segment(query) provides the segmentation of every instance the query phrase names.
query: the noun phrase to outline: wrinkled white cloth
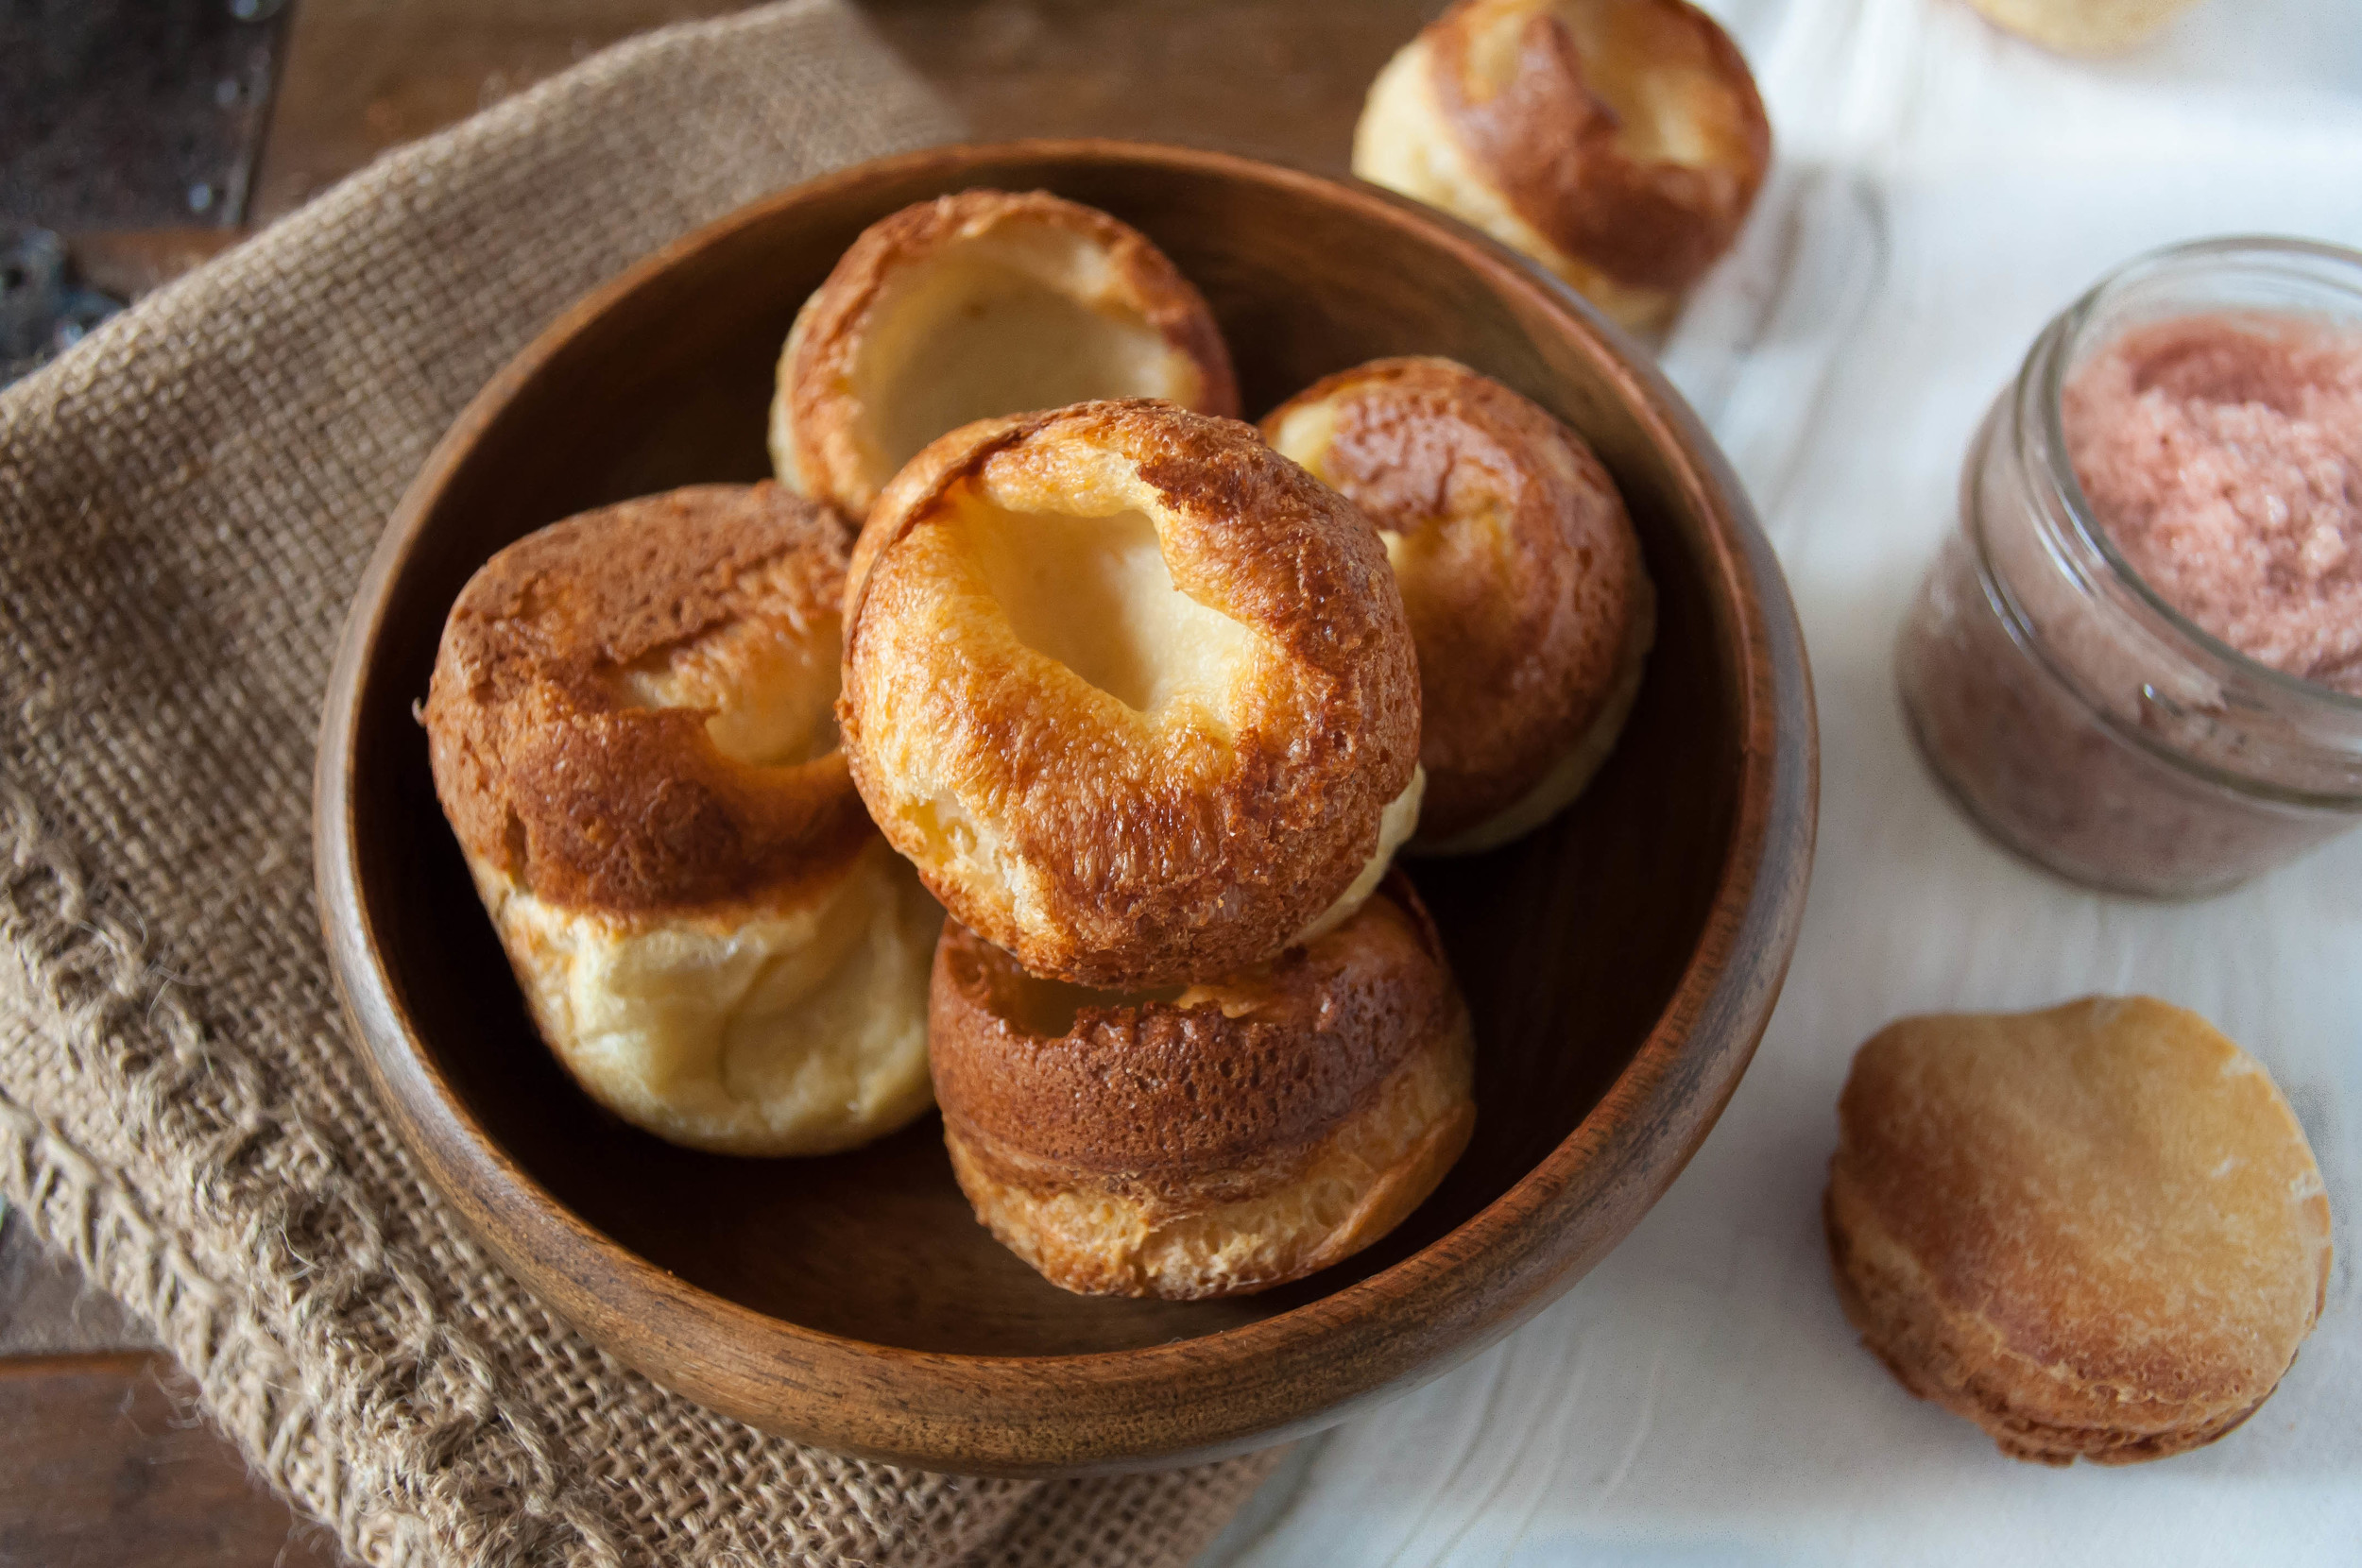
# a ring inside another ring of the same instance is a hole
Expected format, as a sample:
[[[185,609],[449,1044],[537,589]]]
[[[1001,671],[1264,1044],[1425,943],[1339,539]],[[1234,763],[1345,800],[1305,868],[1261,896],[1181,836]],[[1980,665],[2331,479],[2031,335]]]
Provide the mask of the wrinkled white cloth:
[[[2049,879],[1990,845],[1957,816],[1914,757],[1898,714],[1890,651],[1911,592],[1954,513],[1958,469],[1973,426],[2045,321],[2105,271],[2155,245],[2217,233],[2274,231],[2362,246],[2362,7],[2353,0],[2210,0],[2137,54],[2098,64],[2063,60],[1999,33],[1956,0],[1713,0],[1757,68],[1776,125],[1778,172],[1738,250],[1691,303],[1663,356],[1748,484],[1799,603],[1819,695],[1823,764],[1820,849],[1802,939],[1779,1010],[1731,1106],[1689,1169],[1630,1238],[1561,1302],[1469,1366],[1303,1448],[1207,1560],[1243,1568],[1524,1564],[1737,1565],[2357,1564],[2362,1548],[2362,834],[2223,898],[2178,907],[2095,895]],[[1918,1011],[2032,1007],[2092,992],[2148,992],[2201,1011],[2268,1064],[2304,1123],[2330,1186],[2337,1259],[2322,1321],[2278,1393],[2248,1425],[2210,1449],[2142,1467],[2052,1470],[2005,1459],[1975,1427],[1906,1394],[1848,1331],[1831,1289],[1818,1219],[1839,1090],[1855,1047],[1890,1018]]]

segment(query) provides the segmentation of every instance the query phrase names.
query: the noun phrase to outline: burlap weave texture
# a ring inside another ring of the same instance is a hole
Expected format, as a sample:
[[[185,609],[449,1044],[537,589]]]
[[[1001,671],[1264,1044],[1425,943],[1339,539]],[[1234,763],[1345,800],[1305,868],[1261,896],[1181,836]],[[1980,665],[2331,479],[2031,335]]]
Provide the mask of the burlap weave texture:
[[[69,357],[0,397],[0,1189],[45,1237],[146,1318],[194,1377],[204,1407],[270,1481],[329,1525],[357,1559],[379,1564],[1162,1564],[1187,1560],[1269,1468],[1257,1458],[1172,1474],[1063,1484],[958,1480],[851,1461],[762,1436],[661,1390],[602,1355],[528,1297],[459,1231],[380,1117],[347,1041],[317,936],[308,851],[310,764],[321,690],[345,603],[399,493],[465,401],[565,304],[655,247],[754,197],[842,163],[941,139],[955,128],[836,0],[798,1],[650,35],[378,165],[113,322]]]

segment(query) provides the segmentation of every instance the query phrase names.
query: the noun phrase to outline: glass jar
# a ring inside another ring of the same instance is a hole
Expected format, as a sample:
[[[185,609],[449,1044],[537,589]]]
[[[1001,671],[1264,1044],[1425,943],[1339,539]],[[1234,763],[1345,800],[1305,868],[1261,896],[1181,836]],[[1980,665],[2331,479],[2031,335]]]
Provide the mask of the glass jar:
[[[2140,259],[2113,274],[2046,326],[1974,438],[1963,469],[1960,521],[1923,584],[1899,639],[1898,679],[1910,731],[1927,763],[1969,816],[2002,844],[2073,880],[2114,891],[2182,898],[2227,889],[2362,821],[2362,698],[2295,677],[2250,658],[2191,622],[2137,575],[2097,522],[2067,455],[2061,390],[2080,366],[2127,330],[2170,318],[2231,312],[2353,329],[2362,326],[2362,253],[2298,241],[2241,238],[2182,245]]]

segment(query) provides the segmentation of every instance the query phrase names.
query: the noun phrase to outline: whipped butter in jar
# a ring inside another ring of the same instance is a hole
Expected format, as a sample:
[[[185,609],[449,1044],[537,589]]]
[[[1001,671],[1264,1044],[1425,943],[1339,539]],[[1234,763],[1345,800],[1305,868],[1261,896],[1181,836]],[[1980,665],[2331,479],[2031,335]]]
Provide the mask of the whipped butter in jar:
[[[1899,640],[1898,679],[1911,731],[1927,762],[1969,815],[1994,838],[2061,875],[2102,889],[2185,897],[2224,890],[2362,821],[2362,253],[2297,241],[2233,238],[2171,247],[2121,268],[2048,325],[1974,438],[1963,471],[1960,522],[1923,585]]]

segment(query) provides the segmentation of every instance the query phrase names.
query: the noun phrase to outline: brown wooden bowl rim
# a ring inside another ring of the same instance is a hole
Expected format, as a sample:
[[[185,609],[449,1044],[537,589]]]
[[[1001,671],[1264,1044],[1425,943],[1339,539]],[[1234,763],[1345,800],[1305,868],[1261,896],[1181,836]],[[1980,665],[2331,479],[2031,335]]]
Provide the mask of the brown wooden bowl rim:
[[[315,877],[335,980],[379,1096],[438,1191],[516,1275],[595,1342],[612,1345],[609,1323],[628,1320],[653,1335],[673,1321],[681,1354],[642,1367],[655,1380],[757,1426],[868,1458],[977,1474],[1050,1474],[1195,1462],[1316,1430],[1472,1355],[1541,1307],[1624,1235],[1678,1174],[1729,1100],[1768,1020],[1794,946],[1812,848],[1819,759],[1808,669],[1786,582],[1737,479],[1693,414],[1628,338],[1561,284],[1478,231],[1393,194],[1219,152],[1099,139],[1040,139],[933,147],[854,165],[747,204],[660,248],[565,310],[474,396],[434,450],[393,514],[357,588],[327,688],[315,781]],[[973,169],[1023,160],[1136,164],[1262,183],[1412,232],[1596,345],[1624,371],[1635,417],[1668,458],[1690,506],[1729,545],[1706,575],[1740,673],[1741,773],[1729,841],[1698,945],[1651,1032],[1583,1121],[1513,1185],[1445,1236],[1391,1267],[1274,1317],[1161,1345],[1069,1355],[981,1355],[902,1349],[810,1329],[702,1290],[612,1240],[572,1211],[496,1144],[435,1068],[397,998],[360,888],[351,762],[361,706],[389,593],[442,489],[488,423],[575,333],[687,257],[795,205],[927,166]],[[1089,1391],[1075,1413],[1104,1423],[1151,1396],[1173,1396],[1216,1371],[1252,1370],[1262,1397],[1160,1407],[1172,1429],[1138,1451],[1060,1440],[1036,1424],[1013,1438],[992,1416],[1004,1396],[1041,1397],[1047,1385]],[[1693,1107],[1686,1148],[1637,1193],[1616,1190],[1651,1103],[1684,1065],[1732,1050]],[[734,1395],[727,1369],[692,1350],[698,1317],[724,1327],[733,1360],[781,1390],[837,1385],[827,1410],[792,1412]],[[1612,1199],[1630,1214],[1588,1246],[1552,1247],[1588,1206]],[[1472,1300],[1444,1287],[1474,1258],[1495,1259],[1493,1285]],[[1752,973],[1731,961],[1750,949],[1776,956]],[[477,1196],[495,1190],[518,1201],[498,1212]],[[1341,1359],[1344,1372],[1317,1376],[1320,1361]],[[571,1271],[549,1266],[573,1243]]]

